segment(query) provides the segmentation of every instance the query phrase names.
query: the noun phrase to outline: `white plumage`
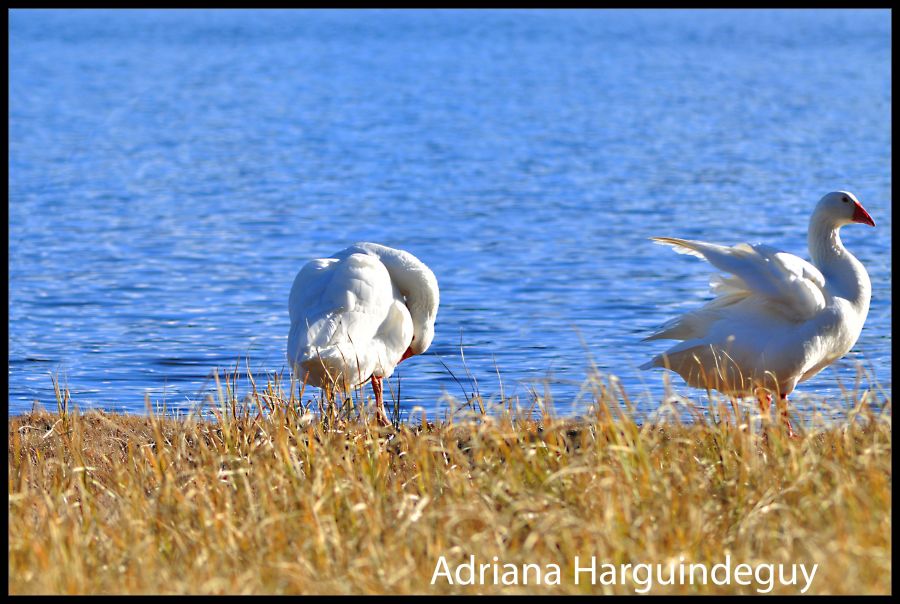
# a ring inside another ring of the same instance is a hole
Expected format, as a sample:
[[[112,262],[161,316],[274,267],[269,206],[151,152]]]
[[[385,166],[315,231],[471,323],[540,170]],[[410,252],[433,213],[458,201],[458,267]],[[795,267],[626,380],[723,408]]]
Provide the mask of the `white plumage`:
[[[391,375],[398,364],[404,359],[427,350],[434,338],[434,325],[439,303],[439,293],[436,279],[430,269],[410,253],[373,243],[358,243],[328,258],[312,260],[301,269],[294,280],[289,299],[291,326],[288,339],[287,358],[296,378],[309,384],[333,392],[337,390],[346,391],[371,379],[375,393],[379,422],[387,423],[382,401],[381,380]]]
[[[702,307],[670,321],[646,340],[673,339],[682,340],[641,367],[666,367],[680,374],[689,385],[740,395],[752,393],[761,387],[783,399],[792,392],[798,383],[808,379],[848,352],[858,339],[869,309],[871,284],[864,267],[842,244],[839,234],[841,226],[854,222],[874,225],[872,219],[850,192],[838,191],[825,195],[816,206],[809,223],[808,245],[812,263],[762,244],[750,245],[744,243],[731,247],[667,237],[654,238],[655,242],[673,246],[676,251],[702,258],[731,276],[715,275],[710,282],[715,298]]]

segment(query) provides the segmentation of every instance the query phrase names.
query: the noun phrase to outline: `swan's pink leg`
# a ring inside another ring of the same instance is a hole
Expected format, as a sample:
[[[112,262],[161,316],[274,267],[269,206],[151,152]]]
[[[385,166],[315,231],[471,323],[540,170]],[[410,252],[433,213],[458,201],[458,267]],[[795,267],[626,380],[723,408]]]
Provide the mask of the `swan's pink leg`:
[[[779,413],[780,417],[787,429],[788,437],[794,439],[800,438],[793,430],[787,410],[787,395],[782,393],[779,398],[784,402],[784,406]],[[769,416],[769,412],[773,399],[772,394],[765,390],[765,396],[759,395],[757,396],[760,407],[762,413],[767,417]]]
[[[793,431],[792,427],[787,409],[788,400],[787,398],[787,394],[782,393],[780,397],[784,401],[784,406],[780,412],[781,418],[785,424],[787,428],[788,433],[788,437],[792,439],[796,439],[801,438]]]
[[[376,419],[380,426],[390,426],[391,424],[387,417],[383,404],[383,391],[382,378],[373,375],[371,379],[372,386],[376,402]]]
[[[762,415],[768,422],[770,408],[772,401],[772,394],[762,388],[757,391],[757,398]],[[762,435],[762,441],[767,447],[768,443],[768,433],[764,428]]]

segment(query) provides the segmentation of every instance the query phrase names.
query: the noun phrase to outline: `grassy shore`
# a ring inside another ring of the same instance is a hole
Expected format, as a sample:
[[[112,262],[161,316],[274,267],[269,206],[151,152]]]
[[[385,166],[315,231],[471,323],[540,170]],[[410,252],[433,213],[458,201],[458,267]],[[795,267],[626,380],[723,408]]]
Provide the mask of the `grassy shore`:
[[[223,395],[216,421],[70,411],[66,392],[56,413],[38,411],[9,420],[9,593],[563,593],[635,593],[638,583],[624,576],[615,584],[573,580],[576,558],[612,564],[706,564],[773,563],[819,565],[807,593],[889,593],[891,580],[891,411],[873,412],[862,399],[844,424],[807,426],[799,440],[788,439],[779,426],[727,406],[684,425],[676,421],[636,424],[609,392],[600,392],[590,415],[577,421],[503,414],[384,430],[352,416],[325,421],[270,386],[241,410],[229,394]],[[494,585],[492,568],[486,585],[467,586],[432,578],[442,555],[451,568],[475,555],[475,564],[516,564],[559,565],[560,584],[522,585]],[[650,585],[649,593],[756,593],[767,585],[756,575],[748,586],[703,584]],[[800,586],[773,585],[772,593],[799,593]]]

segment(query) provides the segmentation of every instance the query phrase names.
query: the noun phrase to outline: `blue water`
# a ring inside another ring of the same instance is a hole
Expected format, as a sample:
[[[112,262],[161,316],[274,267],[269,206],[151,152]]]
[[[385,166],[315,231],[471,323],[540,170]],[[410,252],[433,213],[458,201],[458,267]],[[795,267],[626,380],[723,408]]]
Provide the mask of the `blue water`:
[[[583,411],[579,390],[592,361],[603,375],[615,374],[641,409],[655,408],[663,391],[662,372],[635,368],[669,343],[639,341],[665,320],[708,299],[709,266],[650,243],[648,237],[665,234],[725,243],[764,241],[805,257],[807,216],[822,194],[839,188],[854,191],[879,226],[847,226],[843,241],[866,264],[873,283],[872,307],[860,340],[850,355],[798,389],[841,405],[840,387],[853,387],[859,362],[889,397],[891,361],[890,15],[887,11],[303,12],[258,11],[13,11],[9,14],[9,411],[20,414],[37,401],[54,408],[51,373],[66,381],[78,406],[145,412],[145,396],[175,411],[204,401],[213,371],[249,361],[253,373],[282,372],[288,328],[287,300],[293,277],[304,263],[365,239],[407,249],[431,266],[442,288],[435,342],[427,354],[404,363],[398,371],[404,411],[420,405],[434,415],[466,389],[496,400],[501,390],[527,404],[529,392],[550,390],[558,412]],[[674,376],[676,392],[701,397]]]

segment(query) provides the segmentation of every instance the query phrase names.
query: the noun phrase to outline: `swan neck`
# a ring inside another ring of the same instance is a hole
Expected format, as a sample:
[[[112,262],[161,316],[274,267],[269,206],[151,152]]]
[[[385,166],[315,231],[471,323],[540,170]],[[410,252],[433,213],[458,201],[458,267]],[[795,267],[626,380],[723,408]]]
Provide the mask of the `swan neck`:
[[[871,294],[871,284],[867,273],[861,262],[844,246],[839,233],[841,225],[819,219],[814,215],[811,220],[808,235],[808,244],[810,256],[813,263],[822,273],[826,280],[826,286],[833,295],[845,298],[861,311],[868,310]]]
[[[814,216],[808,232],[808,245],[811,258],[814,264],[821,270],[838,262],[849,253],[844,246],[839,233],[840,227],[823,221],[816,221]]]

